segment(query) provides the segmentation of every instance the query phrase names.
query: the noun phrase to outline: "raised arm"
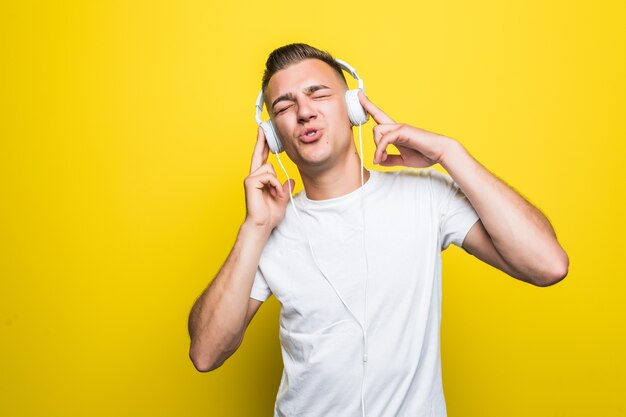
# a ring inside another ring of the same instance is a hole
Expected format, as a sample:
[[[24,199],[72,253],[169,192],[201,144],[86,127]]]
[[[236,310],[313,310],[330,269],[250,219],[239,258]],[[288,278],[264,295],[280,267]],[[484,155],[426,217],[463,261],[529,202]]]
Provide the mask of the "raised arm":
[[[549,286],[559,281],[567,275],[569,264],[568,256],[559,244],[553,229],[547,218],[536,208],[510,187],[496,177],[471,156],[461,144],[453,139],[412,126],[397,123],[359,92],[360,102],[378,124],[374,129],[374,138],[376,145],[374,163],[386,166],[402,165],[407,167],[424,168],[439,162],[455,181],[468,199],[480,218],[468,233],[462,247],[480,259],[514,277],[538,286]],[[386,148],[392,144],[400,151],[398,155],[387,154]]]
[[[453,141],[443,156],[442,165],[459,186],[478,214],[480,219],[467,234],[462,247],[473,255],[519,279],[540,286],[547,286],[557,283],[568,274],[569,258],[558,242],[553,227],[545,216],[522,196],[490,172],[468,153],[459,142]]]
[[[216,276],[195,302],[189,315],[188,326],[191,341],[189,355],[196,369],[202,372],[208,372],[221,366],[239,347],[248,324],[262,303],[249,297],[262,251],[272,230],[283,218],[293,183],[281,185],[271,164],[266,163],[269,152],[262,130],[259,129],[251,164],[250,173],[244,182],[247,210],[245,219],[239,230],[236,241],[224,264]]]

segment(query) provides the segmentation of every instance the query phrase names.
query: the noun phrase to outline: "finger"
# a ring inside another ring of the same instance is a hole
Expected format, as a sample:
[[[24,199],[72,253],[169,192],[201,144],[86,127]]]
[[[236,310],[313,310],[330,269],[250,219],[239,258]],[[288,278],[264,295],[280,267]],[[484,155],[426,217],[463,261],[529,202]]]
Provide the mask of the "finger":
[[[266,162],[269,154],[269,148],[262,128],[259,126],[257,134],[257,139],[253,153],[251,162],[250,173],[254,172],[256,170]]]
[[[258,189],[262,189],[267,186],[275,189],[281,197],[283,193],[282,190],[282,186],[276,176],[268,173],[264,173],[254,176],[248,177],[251,182],[253,187]]]
[[[398,131],[393,131],[388,133],[382,137],[376,146],[374,157],[374,164],[380,164],[383,159],[383,154],[386,153],[386,148],[391,144],[395,143],[398,137]]]
[[[270,152],[269,145],[265,139],[265,136],[263,139],[263,144],[262,161],[263,163],[267,162],[268,158]]]
[[[373,127],[373,138],[375,142],[375,144],[378,144],[381,138],[386,134],[392,131],[399,129],[399,128],[403,126],[399,124],[380,124]]]
[[[358,93],[359,100],[364,109],[369,113],[378,124],[391,124],[395,123],[394,120],[385,113],[379,108],[370,101],[361,90]]]
[[[278,180],[276,172],[273,165],[270,163],[265,163],[260,167],[248,176],[252,178],[267,174],[272,176]],[[277,193],[279,197],[285,197],[284,193],[281,193],[279,188],[278,193]],[[275,186],[274,188],[270,188],[270,191],[274,190]],[[276,194],[272,194],[273,197],[276,197]],[[280,182],[277,183],[280,184]]]
[[[386,167],[395,166],[405,166],[404,161],[401,155],[388,155],[386,159],[384,157],[380,164],[382,166],[388,166]]]
[[[295,185],[295,181],[294,179],[290,179],[284,183],[282,187],[284,193],[288,198],[290,194],[293,194],[293,190]]]
[[[268,173],[273,175],[277,177],[277,175],[275,170],[272,164],[266,162],[250,174],[250,176],[253,176],[258,175],[264,173]]]

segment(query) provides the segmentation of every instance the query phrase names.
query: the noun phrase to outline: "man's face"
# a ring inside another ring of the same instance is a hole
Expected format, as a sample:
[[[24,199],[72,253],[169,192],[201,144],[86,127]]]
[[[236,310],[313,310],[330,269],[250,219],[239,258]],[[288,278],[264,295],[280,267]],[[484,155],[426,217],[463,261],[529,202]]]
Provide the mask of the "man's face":
[[[307,59],[277,72],[271,78],[266,89],[265,94],[270,116],[287,154],[298,167],[307,170],[317,170],[332,167],[335,161],[351,152],[351,147],[354,147],[351,128],[344,97],[347,86],[339,74],[325,62],[315,59]]]

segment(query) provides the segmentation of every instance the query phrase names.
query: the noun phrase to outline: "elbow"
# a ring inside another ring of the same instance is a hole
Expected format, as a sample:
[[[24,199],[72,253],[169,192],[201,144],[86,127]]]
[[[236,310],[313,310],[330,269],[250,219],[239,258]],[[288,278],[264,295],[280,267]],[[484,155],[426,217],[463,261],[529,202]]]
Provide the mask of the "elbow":
[[[533,282],[536,286],[542,287],[546,287],[551,286],[560,282],[567,276],[569,269],[569,259],[567,255],[564,251],[559,261],[555,263],[551,270],[545,273],[540,277]]]
[[[190,359],[194,366],[196,370],[200,372],[205,373],[212,371],[220,367],[224,363],[216,360],[214,358],[209,352],[202,352],[200,351],[192,345],[190,349],[189,354]]]
[[[212,371],[222,366],[227,359],[238,349],[242,341],[242,337],[240,335],[233,344],[213,343],[212,344],[206,343],[203,345],[192,341],[189,353],[189,356],[196,370],[204,373]]]

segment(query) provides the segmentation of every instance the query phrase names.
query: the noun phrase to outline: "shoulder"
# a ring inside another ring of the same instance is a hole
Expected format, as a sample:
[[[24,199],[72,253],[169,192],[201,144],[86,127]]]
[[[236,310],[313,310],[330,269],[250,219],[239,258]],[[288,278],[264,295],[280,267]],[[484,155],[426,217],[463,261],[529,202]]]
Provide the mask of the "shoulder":
[[[452,181],[451,177],[432,168],[428,168],[426,169],[404,169],[393,171],[372,171],[378,178],[381,183],[389,185],[394,183],[403,184],[432,184],[444,186],[449,185]]]
[[[451,177],[447,174],[438,171],[433,168],[428,168],[424,169],[403,169],[395,171],[376,171],[377,181],[377,186],[373,194],[378,198],[392,199],[397,202],[399,198],[402,203],[411,204],[417,201],[431,201],[440,202],[448,200],[450,196],[457,192],[458,187]]]

